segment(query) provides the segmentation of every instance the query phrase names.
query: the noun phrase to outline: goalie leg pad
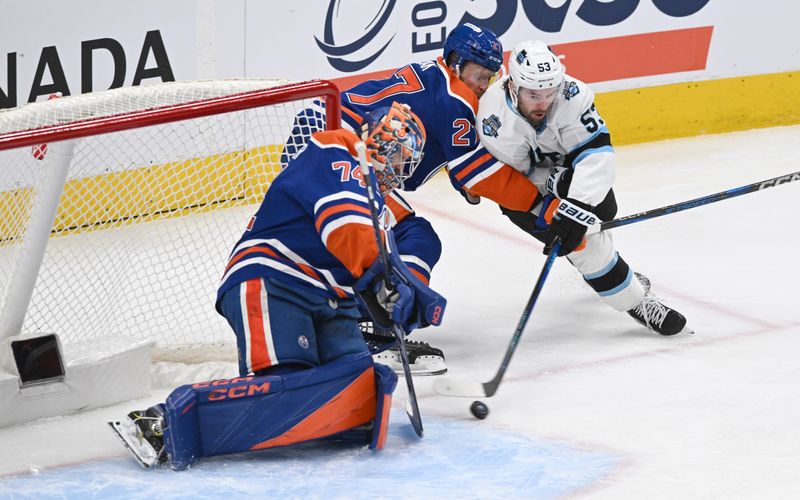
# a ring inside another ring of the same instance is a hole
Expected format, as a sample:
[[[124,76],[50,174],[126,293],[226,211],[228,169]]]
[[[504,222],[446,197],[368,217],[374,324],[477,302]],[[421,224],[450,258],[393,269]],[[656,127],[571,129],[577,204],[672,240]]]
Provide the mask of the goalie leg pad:
[[[173,469],[184,470],[201,457],[242,452],[289,445],[334,435],[375,421],[372,434],[364,443],[379,448],[385,440],[385,429],[382,437],[380,428],[388,419],[388,408],[396,380],[385,374],[384,368],[375,368],[369,353],[344,356],[338,360],[313,369],[301,370],[289,374],[261,377],[251,376],[186,385],[175,390],[166,400],[167,428],[164,433],[165,446]]]
[[[373,426],[371,439],[369,445],[370,449],[378,450],[383,449],[386,441],[390,416],[390,412],[393,392],[396,387],[398,380],[397,376],[393,370],[385,365],[376,363],[374,367],[377,386],[376,396],[377,402],[376,413]]]

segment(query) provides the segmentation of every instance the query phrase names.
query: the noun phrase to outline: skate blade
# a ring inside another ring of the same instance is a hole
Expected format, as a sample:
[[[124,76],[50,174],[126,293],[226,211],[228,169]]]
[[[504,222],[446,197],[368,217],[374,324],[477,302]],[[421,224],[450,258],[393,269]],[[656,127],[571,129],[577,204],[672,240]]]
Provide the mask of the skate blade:
[[[409,368],[412,376],[432,376],[444,374],[448,371],[443,358],[436,356],[419,356]],[[404,376],[403,368],[398,356],[389,354],[385,356],[383,353],[373,356],[374,361],[388,366],[399,376]]]
[[[112,421],[107,423],[114,433],[142,467],[147,469],[158,465],[159,461],[158,453],[154,449],[145,439],[139,439],[136,433],[134,424],[127,421]]]
[[[683,334],[688,334],[692,335],[696,332],[693,329],[686,324],[680,331],[674,333],[666,334],[661,334],[658,332],[650,328],[648,329],[652,332],[661,335],[661,336],[670,337]]]

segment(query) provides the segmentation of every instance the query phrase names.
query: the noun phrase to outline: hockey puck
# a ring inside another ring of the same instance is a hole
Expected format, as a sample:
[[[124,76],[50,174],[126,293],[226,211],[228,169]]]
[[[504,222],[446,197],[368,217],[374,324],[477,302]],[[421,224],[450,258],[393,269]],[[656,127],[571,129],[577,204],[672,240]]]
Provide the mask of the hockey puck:
[[[470,405],[470,410],[472,414],[475,418],[483,420],[487,417],[489,413],[489,409],[483,402],[479,401],[475,401]]]

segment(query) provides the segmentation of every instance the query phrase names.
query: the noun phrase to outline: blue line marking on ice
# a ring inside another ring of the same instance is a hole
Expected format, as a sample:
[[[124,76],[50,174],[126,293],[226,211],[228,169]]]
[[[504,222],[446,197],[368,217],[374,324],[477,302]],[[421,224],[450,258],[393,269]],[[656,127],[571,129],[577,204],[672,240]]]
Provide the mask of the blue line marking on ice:
[[[433,417],[425,417],[425,437],[418,441],[402,411],[394,410],[386,448],[380,452],[342,443],[317,443],[200,460],[191,470],[179,472],[163,469],[144,470],[130,457],[46,470],[34,475],[10,477],[0,480],[0,498],[176,498],[221,497],[236,498],[244,496],[282,498],[357,498],[370,497],[393,498],[532,498],[543,499],[559,497],[587,488],[606,477],[620,465],[622,457],[604,451],[579,449],[560,442],[538,440],[515,432],[495,429],[487,422],[457,421]]]

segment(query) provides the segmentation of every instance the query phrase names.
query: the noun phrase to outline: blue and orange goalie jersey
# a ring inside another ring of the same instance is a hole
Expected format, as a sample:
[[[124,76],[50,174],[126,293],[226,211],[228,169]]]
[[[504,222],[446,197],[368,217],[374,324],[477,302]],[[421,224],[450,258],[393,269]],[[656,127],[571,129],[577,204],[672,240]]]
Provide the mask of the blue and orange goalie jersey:
[[[478,106],[478,98],[439,57],[436,61],[410,64],[399,69],[389,78],[364,82],[342,93],[343,121],[357,131],[364,114],[376,108],[390,105],[393,101],[408,104],[424,125],[427,135],[423,159],[411,177],[405,180],[401,188],[408,191],[414,191],[445,166],[453,183],[473,195],[486,197],[505,207],[515,210],[530,210],[539,199],[537,187],[516,170],[496,159],[480,145],[475,128],[475,118]]]
[[[227,290],[246,280],[266,277],[334,299],[353,296],[353,284],[376,259],[378,252],[365,186],[354,147],[357,137],[344,129],[313,134],[307,148],[290,163],[275,179],[244,233],[232,251],[218,290],[217,303]],[[378,199],[380,213],[385,227],[391,224],[392,218],[382,201]]]

